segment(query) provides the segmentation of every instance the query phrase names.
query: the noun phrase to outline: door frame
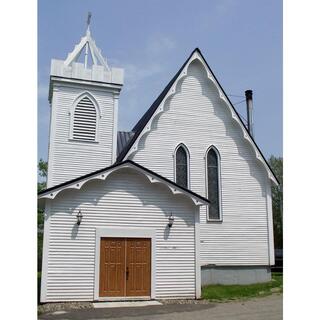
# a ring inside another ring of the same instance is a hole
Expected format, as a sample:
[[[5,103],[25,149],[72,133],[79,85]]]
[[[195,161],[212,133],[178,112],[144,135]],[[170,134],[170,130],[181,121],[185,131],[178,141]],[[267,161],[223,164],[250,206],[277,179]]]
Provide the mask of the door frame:
[[[100,244],[101,238],[106,238],[110,237],[117,238],[147,238],[151,239],[151,294],[150,298],[155,300],[156,276],[156,229],[146,228],[134,228],[112,227],[107,227],[103,228],[96,228],[95,247],[95,261],[94,284],[94,300],[98,301],[113,300],[117,299],[121,300],[129,298],[127,297],[100,297],[99,294],[100,267]]]

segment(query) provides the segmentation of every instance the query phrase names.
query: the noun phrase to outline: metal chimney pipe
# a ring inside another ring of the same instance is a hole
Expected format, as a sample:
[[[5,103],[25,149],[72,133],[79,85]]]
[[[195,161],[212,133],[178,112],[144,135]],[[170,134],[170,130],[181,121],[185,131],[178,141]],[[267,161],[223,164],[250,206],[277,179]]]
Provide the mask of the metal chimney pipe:
[[[245,91],[247,110],[247,127],[250,134],[253,139],[253,101],[252,97],[253,93],[252,90],[247,90]]]

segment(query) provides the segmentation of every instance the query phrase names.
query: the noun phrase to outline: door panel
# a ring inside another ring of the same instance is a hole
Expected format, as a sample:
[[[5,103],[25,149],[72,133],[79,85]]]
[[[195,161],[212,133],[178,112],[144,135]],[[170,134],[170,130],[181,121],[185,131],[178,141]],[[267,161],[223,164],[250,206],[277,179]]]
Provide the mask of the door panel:
[[[99,295],[103,297],[104,296],[125,296],[125,239],[121,238],[101,238],[100,251],[100,282]]]
[[[150,239],[146,239],[128,238],[127,241],[126,268],[126,296],[150,296],[151,278],[151,243]]]
[[[101,238],[100,247],[100,263],[99,296],[104,297],[146,296],[150,296],[151,290],[151,240],[143,238]]]

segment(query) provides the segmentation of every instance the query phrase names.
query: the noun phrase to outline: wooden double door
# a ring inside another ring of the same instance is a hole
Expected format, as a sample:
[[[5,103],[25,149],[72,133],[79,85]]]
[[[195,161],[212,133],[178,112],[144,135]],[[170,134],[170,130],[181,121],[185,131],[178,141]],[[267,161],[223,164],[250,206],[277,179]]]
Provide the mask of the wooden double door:
[[[99,297],[123,297],[150,296],[151,286],[151,239],[143,238],[101,238],[100,249],[100,267],[99,290]]]

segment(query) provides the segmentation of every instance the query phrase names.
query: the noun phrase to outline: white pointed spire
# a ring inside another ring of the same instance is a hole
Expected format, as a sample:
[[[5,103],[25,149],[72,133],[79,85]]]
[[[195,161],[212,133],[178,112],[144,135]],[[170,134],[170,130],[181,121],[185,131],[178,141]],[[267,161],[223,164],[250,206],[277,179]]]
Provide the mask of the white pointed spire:
[[[80,82],[84,80],[87,81],[92,81],[108,84],[108,86],[117,85],[123,86],[124,71],[123,69],[114,67],[110,68],[107,63],[107,59],[103,57],[100,50],[96,45],[91,35],[90,25],[91,13],[89,13],[87,18],[85,36],[83,36],[78,44],[76,44],[72,52],[68,54],[67,58],[64,60],[52,59],[51,62],[51,72],[50,70],[51,80],[58,76],[60,80],[63,79],[69,79],[64,81]],[[77,61],[82,53],[84,49],[84,62]],[[92,65],[88,65],[88,55],[90,54],[92,58]]]
[[[81,54],[83,49],[85,48],[85,60],[84,65],[86,69],[87,67],[88,55],[90,49],[91,58],[92,56],[93,65],[99,65],[99,64],[103,66],[108,70],[110,69],[109,68],[107,64],[107,60],[102,56],[101,51],[96,45],[94,40],[91,36],[90,25],[91,15],[90,11],[88,14],[87,23],[86,35],[85,36],[81,38],[80,42],[75,46],[73,52],[69,53],[64,63],[65,66],[69,66],[73,63],[71,62],[76,62],[79,57]]]

